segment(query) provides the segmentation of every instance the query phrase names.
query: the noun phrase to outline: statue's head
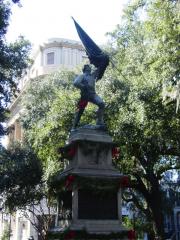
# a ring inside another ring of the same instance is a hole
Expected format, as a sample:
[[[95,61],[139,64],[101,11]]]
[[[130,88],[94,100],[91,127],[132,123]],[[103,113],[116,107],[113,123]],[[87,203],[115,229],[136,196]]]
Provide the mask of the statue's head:
[[[85,64],[82,70],[84,74],[86,72],[90,73],[91,71],[91,66],[89,64]]]

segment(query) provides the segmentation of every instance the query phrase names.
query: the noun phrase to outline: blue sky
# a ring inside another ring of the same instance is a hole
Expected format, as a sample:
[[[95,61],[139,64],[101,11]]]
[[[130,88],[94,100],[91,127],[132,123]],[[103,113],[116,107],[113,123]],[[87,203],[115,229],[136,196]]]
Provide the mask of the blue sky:
[[[105,35],[106,32],[113,31],[118,23],[119,25],[121,21],[122,10],[127,0],[56,0],[21,0],[22,7],[19,8],[17,5],[14,5],[12,9],[12,14],[9,27],[7,37],[6,35],[8,41],[13,41],[20,35],[24,35],[28,39],[34,44],[37,45],[43,42],[48,38],[57,37],[67,38],[77,40],[79,40],[77,33],[71,18],[72,15],[77,21],[84,29],[93,39],[97,44],[102,44],[107,42],[107,38]]]

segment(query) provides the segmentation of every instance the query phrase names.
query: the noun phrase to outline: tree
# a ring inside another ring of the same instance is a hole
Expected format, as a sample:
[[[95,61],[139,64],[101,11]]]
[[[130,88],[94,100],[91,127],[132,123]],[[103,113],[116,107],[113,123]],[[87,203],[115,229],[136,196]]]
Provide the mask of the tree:
[[[48,195],[48,189],[45,182],[43,178],[43,169],[39,159],[29,146],[25,145],[21,146],[17,143],[11,146],[8,150],[3,148],[0,152],[0,193],[3,197],[4,201],[4,209],[11,213],[17,209],[21,211],[21,214],[29,220],[41,238],[43,240],[47,239],[47,233],[49,229],[53,222],[55,213],[51,203],[53,198],[54,197]],[[7,231],[5,231],[3,240],[7,237]]]
[[[23,207],[29,204],[33,201],[40,201],[42,198],[44,193],[42,191],[41,185],[43,184],[42,175],[42,168],[41,164],[39,160],[32,150],[32,149],[26,146],[22,146],[16,145],[8,149],[1,148],[0,155],[0,192],[4,198],[5,205],[9,210],[10,212],[18,208]]]
[[[121,156],[117,164],[122,172],[130,175],[134,181],[133,189],[131,189],[131,198],[127,201],[133,201],[136,205],[142,211],[149,221],[154,224],[154,228],[151,234],[151,239],[155,238],[154,234],[164,239],[165,237],[163,226],[163,217],[165,209],[163,192],[161,188],[161,181],[163,177],[163,173],[170,169],[180,169],[180,149],[179,128],[180,114],[175,112],[175,107],[170,104],[163,103],[162,92],[163,87],[166,82],[172,82],[179,73],[178,62],[178,41],[179,29],[177,25],[179,16],[177,13],[179,6],[178,1],[168,1],[154,0],[152,1],[132,1],[125,11],[123,23],[111,34],[114,46],[113,52],[117,52],[114,56],[116,66],[118,71],[113,70],[106,78],[101,89],[108,105],[108,112],[107,118],[112,135],[121,149]],[[162,43],[162,35],[166,40]],[[144,18],[141,18],[143,12]]]
[[[64,145],[66,141],[69,132],[72,126],[72,123],[75,111],[76,103],[78,101],[79,93],[73,86],[72,81],[76,73],[66,71],[62,71],[51,75],[39,77],[32,80],[22,101],[22,106],[23,104],[25,110],[21,118],[22,124],[25,130],[25,136],[27,140],[31,145],[38,156],[41,160],[44,167],[46,178],[47,180],[49,175],[55,174],[58,170],[63,168],[62,162],[60,164],[58,149]],[[92,111],[87,111],[87,115],[82,117],[82,123],[87,120],[92,113]],[[93,105],[89,107],[93,110]]]
[[[176,111],[178,110],[179,100],[180,94],[179,96],[180,90],[180,80],[179,59],[180,61],[179,52],[179,31],[180,33],[179,25],[180,13],[179,15],[180,5],[179,1],[162,1],[158,0],[160,1],[155,1],[149,6],[148,13],[149,18],[146,24],[147,31],[149,39],[155,43],[153,45],[158,53],[155,59],[154,66],[157,70],[161,68],[161,75],[160,77],[163,81],[163,93],[164,101],[170,102],[174,103],[176,99],[177,104]]]
[[[0,7],[0,123],[4,122],[7,116],[7,103],[9,103],[15,93],[17,89],[17,80],[22,76],[23,70],[27,68],[29,64],[29,60],[28,56],[30,49],[30,43],[21,36],[18,40],[13,43],[7,44],[5,37],[9,23],[9,19],[11,12],[11,1],[9,0],[8,1],[2,0]],[[2,136],[4,133],[4,129],[1,123],[0,128],[0,135]],[[13,0],[12,3],[19,3],[19,0]]]
[[[21,212],[25,218],[28,219],[38,234],[38,238],[39,238],[42,240],[47,240],[48,238],[48,232],[53,225],[54,223],[56,213],[56,209],[52,206],[53,204],[49,202],[48,198],[50,198],[47,196],[43,198],[37,205],[37,202],[33,202],[28,206],[24,209],[23,208]]]

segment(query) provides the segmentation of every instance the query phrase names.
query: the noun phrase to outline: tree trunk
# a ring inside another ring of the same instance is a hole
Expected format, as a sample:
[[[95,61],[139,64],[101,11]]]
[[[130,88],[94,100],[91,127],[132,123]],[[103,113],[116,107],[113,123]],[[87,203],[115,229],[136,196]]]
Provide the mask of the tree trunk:
[[[148,233],[148,240],[154,240],[155,239],[155,235],[152,233]]]
[[[159,204],[156,204],[156,205],[152,210],[154,218],[155,230],[159,239],[163,240],[165,239],[164,224],[164,218],[162,210],[162,207],[160,206],[156,206]]]
[[[164,224],[164,218],[163,207],[162,194],[160,189],[159,191],[159,187],[158,185],[154,186],[156,185],[153,186],[153,191],[151,193],[151,198],[149,202],[149,206],[150,205],[153,217],[154,226],[154,230],[158,239],[159,240],[163,240],[165,239]]]
[[[147,181],[150,183],[151,187],[150,189],[146,188],[146,192],[145,192],[144,196],[148,204],[148,207],[151,213],[150,214],[152,218],[153,228],[152,230],[154,231],[155,235],[154,237],[157,237],[158,240],[163,240],[165,239],[164,224],[164,218],[163,205],[162,190],[161,192],[159,181],[155,175],[151,173],[149,173]],[[150,237],[149,235],[149,239],[151,239],[151,234],[149,231]]]

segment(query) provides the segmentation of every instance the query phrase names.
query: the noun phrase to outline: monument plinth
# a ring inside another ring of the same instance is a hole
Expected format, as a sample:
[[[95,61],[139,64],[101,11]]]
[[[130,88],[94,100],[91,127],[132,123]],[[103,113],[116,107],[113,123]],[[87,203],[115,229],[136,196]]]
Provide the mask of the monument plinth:
[[[128,239],[127,236],[128,230],[122,226],[122,220],[121,197],[122,186],[121,184],[126,176],[122,175],[112,164],[112,149],[115,148],[111,138],[107,133],[107,132],[94,129],[83,129],[79,128],[72,132],[65,147],[61,149],[61,153],[66,164],[65,170],[57,175],[54,181],[54,187],[58,193],[59,201],[59,225],[62,229],[58,230],[63,234],[64,230],[72,231],[78,235],[84,234],[89,235],[89,239],[93,239],[92,236],[96,236],[96,240],[100,236],[105,235],[105,237],[109,236],[109,239]]]

